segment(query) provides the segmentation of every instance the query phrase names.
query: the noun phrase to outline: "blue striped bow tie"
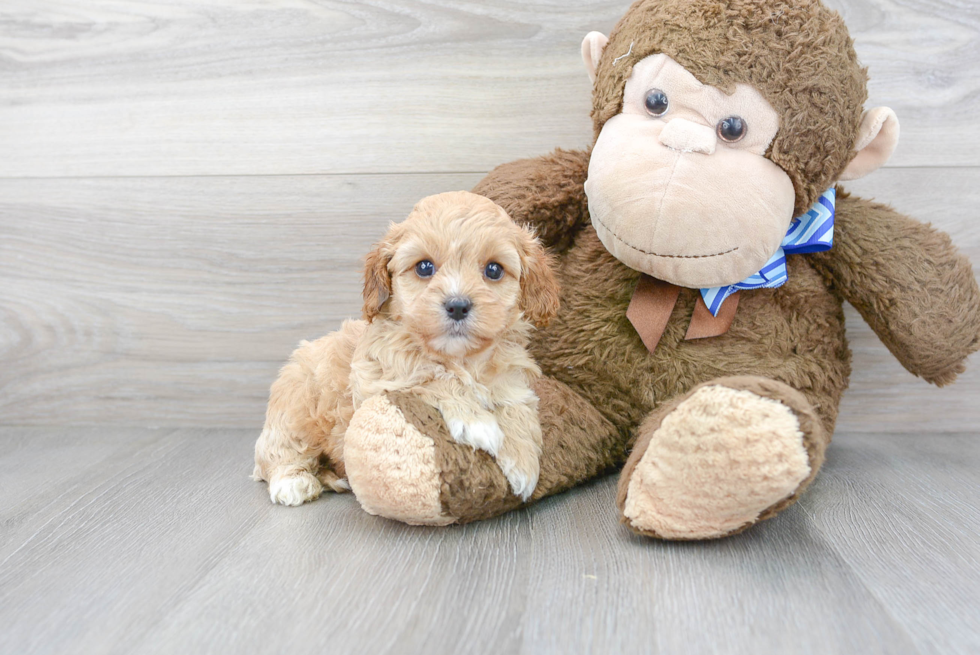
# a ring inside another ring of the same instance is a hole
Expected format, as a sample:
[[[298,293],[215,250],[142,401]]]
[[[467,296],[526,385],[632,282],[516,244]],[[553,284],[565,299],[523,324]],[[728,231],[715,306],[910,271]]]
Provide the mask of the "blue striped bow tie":
[[[713,316],[717,316],[724,301],[738,290],[781,287],[787,280],[786,254],[800,254],[824,251],[832,248],[836,193],[833,187],[822,194],[819,198],[804,215],[793,219],[786,235],[777,251],[766,263],[759,272],[736,284],[726,286],[700,289],[704,302]]]

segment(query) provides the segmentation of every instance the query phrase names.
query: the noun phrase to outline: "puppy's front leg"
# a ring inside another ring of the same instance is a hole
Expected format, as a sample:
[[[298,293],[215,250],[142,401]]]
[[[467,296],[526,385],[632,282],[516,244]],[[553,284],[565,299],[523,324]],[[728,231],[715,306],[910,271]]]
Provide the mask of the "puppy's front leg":
[[[504,435],[494,415],[479,407],[452,399],[437,401],[436,406],[440,411],[452,436],[457,443],[468,445],[485,451],[496,457],[504,440]]]
[[[526,404],[501,407],[495,412],[497,421],[504,434],[504,438],[496,458],[499,467],[509,481],[514,494],[519,496],[526,502],[531,496],[538,482],[540,470],[540,460],[542,448],[542,433],[536,408]]]
[[[502,407],[491,413],[478,407],[452,400],[443,400],[437,403],[451,434],[458,443],[465,444],[484,450],[493,455],[509,483],[514,494],[527,501],[535,489],[539,477],[542,436],[537,414],[534,407],[524,404]]]

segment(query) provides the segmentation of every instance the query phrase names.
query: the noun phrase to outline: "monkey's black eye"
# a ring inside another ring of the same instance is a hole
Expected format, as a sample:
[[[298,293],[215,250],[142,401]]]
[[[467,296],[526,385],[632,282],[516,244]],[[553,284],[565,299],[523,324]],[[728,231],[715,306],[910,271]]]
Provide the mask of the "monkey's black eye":
[[[668,99],[666,94],[660,89],[651,89],[647,94],[645,98],[645,107],[650,114],[656,116],[662,116],[668,110]]]
[[[416,274],[421,278],[428,278],[435,274],[435,265],[429,260],[422,260],[416,264],[415,269]]]
[[[484,271],[485,276],[489,279],[495,281],[502,278],[504,271],[503,267],[499,264],[495,262],[487,264]]]
[[[718,136],[724,141],[731,143],[739,141],[744,137],[747,131],[747,125],[740,116],[730,116],[719,121],[717,128]]]

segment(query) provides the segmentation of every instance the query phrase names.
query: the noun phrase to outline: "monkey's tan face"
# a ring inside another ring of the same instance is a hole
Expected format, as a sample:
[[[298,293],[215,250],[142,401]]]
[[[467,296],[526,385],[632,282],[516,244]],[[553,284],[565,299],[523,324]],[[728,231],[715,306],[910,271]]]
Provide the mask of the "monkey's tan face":
[[[764,156],[779,127],[778,114],[752,86],[739,84],[732,95],[702,84],[673,59],[661,54],[645,58],[635,66],[625,88],[622,113],[606,122],[594,147],[585,188],[594,227],[604,246],[627,266],[680,286],[696,288],[734,284],[756,273],[777,250],[793,217],[795,193],[790,176]]]

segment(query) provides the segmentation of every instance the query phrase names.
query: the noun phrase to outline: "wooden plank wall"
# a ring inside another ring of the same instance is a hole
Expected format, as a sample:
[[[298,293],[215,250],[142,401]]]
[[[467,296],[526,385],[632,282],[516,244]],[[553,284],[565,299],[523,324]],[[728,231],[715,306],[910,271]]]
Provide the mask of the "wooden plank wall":
[[[354,3],[331,0],[114,1],[5,0],[0,7],[0,424],[260,427],[268,385],[298,339],[319,337],[359,310],[359,259],[389,221],[403,219],[415,200],[433,192],[469,188],[490,168],[510,160],[590,144],[589,84],[578,57],[580,39],[592,28],[608,32],[628,2],[533,0],[526,2],[374,0]],[[902,143],[888,168],[850,187],[946,229],[975,262],[980,262],[980,4],[972,0],[827,0],[844,15],[872,77],[870,105],[889,105],[902,119]],[[855,351],[855,371],[839,429],[904,432],[975,430],[980,361],[952,388],[937,390],[905,373],[852,310],[848,324]]]

